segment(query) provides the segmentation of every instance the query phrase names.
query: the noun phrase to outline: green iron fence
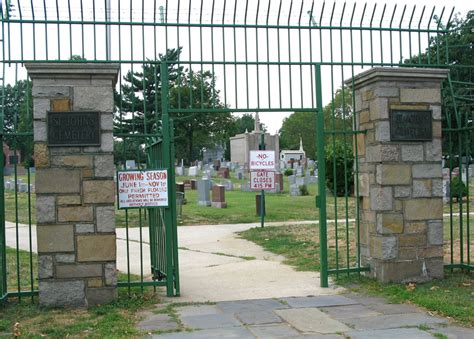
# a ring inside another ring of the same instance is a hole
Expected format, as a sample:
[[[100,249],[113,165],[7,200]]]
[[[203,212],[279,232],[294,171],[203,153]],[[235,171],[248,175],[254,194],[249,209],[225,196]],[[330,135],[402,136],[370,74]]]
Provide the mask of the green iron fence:
[[[363,69],[376,66],[393,67],[441,67],[451,69],[451,77],[444,87],[444,151],[449,164],[462,170],[471,151],[473,66],[455,62],[459,51],[472,50],[472,43],[450,45],[449,38],[453,33],[454,11],[430,7],[316,3],[312,1],[211,1],[117,1],[110,8],[107,1],[81,0],[31,2],[15,0],[14,12],[4,6],[2,16],[2,139],[32,138],[31,113],[21,107],[12,114],[8,112],[7,86],[28,77],[22,65],[27,62],[112,62],[121,64],[121,76],[117,87],[115,123],[116,154],[131,155],[138,162],[157,167],[155,152],[166,158],[172,172],[173,157],[166,131],[167,117],[172,117],[178,129],[196,115],[253,112],[276,114],[280,112],[313,112],[316,131],[317,154],[310,155],[319,161],[319,193],[316,200],[319,211],[319,232],[314,239],[320,244],[321,285],[328,286],[328,274],[339,274],[369,270],[360,264],[359,229],[359,201],[353,193],[358,191],[358,171],[357,154],[353,154],[353,136],[361,132],[354,129],[354,94],[344,86],[344,81],[353,77]],[[472,239],[469,184],[467,194],[459,203],[451,193],[446,209],[446,263],[453,267],[472,268],[470,247]],[[146,217],[158,221],[156,228],[150,227],[151,262],[154,277],[171,268],[160,266],[158,234],[164,235],[161,220],[175,219],[175,212],[152,215],[142,211],[135,214],[124,212],[125,240],[129,247],[129,229],[144,226]],[[0,223],[0,253],[4,262],[6,248],[5,223]],[[342,167],[335,165],[336,155],[327,150],[342,148]],[[4,284],[8,265],[4,263],[0,268],[3,296],[7,288]],[[19,294],[20,286],[14,283],[7,290]],[[8,254],[7,259],[20,263],[19,255]],[[172,256],[166,259],[178,262],[175,243]],[[141,270],[140,284],[150,280]],[[6,128],[7,116],[12,116],[11,129]],[[20,224],[14,212],[9,221]],[[125,285],[133,280],[128,269]],[[34,273],[34,266],[26,264],[26,271]],[[164,231],[165,239],[176,236]],[[9,207],[18,212],[18,202]],[[35,287],[31,286],[23,290],[32,293]],[[161,137],[163,147],[154,143]],[[6,199],[3,184],[0,193]],[[325,177],[334,178],[329,185]],[[22,94],[17,86],[13,91]],[[179,283],[174,288],[179,294]],[[35,252],[27,248],[26,253]]]

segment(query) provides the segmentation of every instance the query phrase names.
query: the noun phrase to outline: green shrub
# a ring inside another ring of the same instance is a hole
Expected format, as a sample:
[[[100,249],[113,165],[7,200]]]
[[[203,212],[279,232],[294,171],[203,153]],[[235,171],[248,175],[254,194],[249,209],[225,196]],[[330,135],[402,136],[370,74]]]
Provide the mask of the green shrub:
[[[325,163],[326,167],[326,183],[328,188],[337,196],[344,196],[346,192],[346,181],[347,183],[347,194],[353,193],[354,181],[353,165],[354,163],[353,152],[351,143],[344,143],[340,141],[336,141],[334,145],[331,141],[326,147]]]
[[[450,183],[450,191],[453,197],[455,197],[458,202],[461,198],[467,195],[467,188],[464,182],[458,177],[453,177]]]
[[[287,168],[286,170],[285,168],[284,175],[287,176],[293,175],[293,169]]]
[[[300,185],[299,187],[300,195],[303,196],[308,196],[309,194],[309,193],[308,189],[306,185]]]

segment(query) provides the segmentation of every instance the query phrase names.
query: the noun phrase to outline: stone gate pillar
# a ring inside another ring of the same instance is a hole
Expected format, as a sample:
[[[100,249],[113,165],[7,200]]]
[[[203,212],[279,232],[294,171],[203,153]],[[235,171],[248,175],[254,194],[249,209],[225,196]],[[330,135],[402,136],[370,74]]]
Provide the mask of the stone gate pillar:
[[[361,251],[363,264],[369,264],[371,268],[370,274],[382,282],[418,281],[443,277],[443,212],[441,132],[441,81],[447,77],[448,70],[434,69],[400,68],[375,68],[361,74],[345,83],[349,86],[355,86],[355,96],[356,128],[367,133],[357,135],[355,139],[359,161],[359,192],[361,211]]]
[[[113,151],[113,117],[114,103],[113,92],[120,66],[113,64],[62,64],[40,63],[25,65],[33,84],[32,90],[34,109],[34,155],[36,171],[36,194],[39,291],[40,304],[50,306],[85,306],[109,302],[117,296],[114,172]]]

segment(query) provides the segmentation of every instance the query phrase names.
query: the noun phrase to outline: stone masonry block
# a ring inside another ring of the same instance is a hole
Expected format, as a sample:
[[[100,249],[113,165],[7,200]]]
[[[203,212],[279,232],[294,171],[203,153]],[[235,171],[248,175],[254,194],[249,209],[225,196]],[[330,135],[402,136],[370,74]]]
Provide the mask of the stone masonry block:
[[[401,155],[402,161],[410,161],[417,162],[424,161],[424,152],[423,145],[401,145]]]
[[[429,199],[425,198],[419,199],[409,199],[404,201],[404,206],[405,216],[406,220],[411,220],[415,221],[420,220],[438,219],[442,219],[443,215],[443,203],[442,199],[438,198]]]
[[[102,113],[100,117],[101,129],[101,130],[106,131],[113,131],[113,117],[111,113]]]
[[[442,138],[442,125],[441,121],[434,121],[432,125],[433,137],[434,138]]]
[[[370,118],[372,121],[379,120],[385,120],[389,118],[388,109],[388,99],[384,98],[376,98],[372,100],[369,102]]]
[[[98,277],[102,277],[102,264],[67,264],[65,265],[56,265],[56,278],[77,278]]]
[[[394,165],[386,164],[380,164],[382,165],[377,165],[376,170],[376,180],[378,184],[385,185],[409,185],[411,182],[411,165],[399,164]]]
[[[427,235],[428,241],[428,245],[442,245],[443,243],[443,224],[442,220],[437,220],[439,221],[429,221],[428,224]]]
[[[362,95],[358,92],[356,92],[355,97],[355,101],[354,99],[355,105],[355,111],[358,112],[361,110],[362,104]]]
[[[420,180],[413,180],[413,191],[412,195],[414,198],[423,197],[431,197],[432,191],[432,183],[430,179],[424,179]]]
[[[374,88],[373,92],[375,97],[398,97],[399,95],[399,88],[398,88],[394,86],[392,87],[378,87]]]
[[[434,139],[430,142],[425,143],[425,157],[426,161],[434,161],[441,162],[442,158],[442,148],[441,139]]]
[[[65,196],[58,196],[57,199],[57,204],[60,205],[80,205],[81,203],[81,196],[79,195],[67,195]]]
[[[363,196],[368,197],[369,195],[370,182],[369,175],[368,173],[359,173],[359,183],[358,187],[359,189],[358,196]]]
[[[74,110],[91,111],[108,112],[112,113],[114,109],[113,95],[112,86],[86,86],[84,87],[74,87],[74,99],[73,106]]]
[[[380,144],[372,146],[366,146],[366,161],[370,163],[371,162],[394,161],[399,161],[399,151],[397,145],[385,145]]]
[[[116,235],[77,235],[77,260],[80,262],[109,261],[116,261]]]
[[[104,265],[105,281],[106,285],[109,286],[116,286],[117,284],[117,273],[116,264],[114,263],[107,263]]]
[[[375,123],[375,141],[383,142],[388,141],[390,141],[390,125],[389,121],[379,121]]]
[[[386,261],[375,260],[371,267],[374,270],[376,278],[382,283],[397,282],[402,282],[408,279],[411,281],[423,278],[423,262],[420,260],[387,261]]]
[[[359,124],[364,124],[369,122],[370,120],[370,111],[366,109],[367,110],[362,110],[359,114]]]
[[[410,196],[411,192],[411,186],[395,186],[394,189],[394,197],[397,198],[405,198]]]
[[[75,261],[75,255],[73,254],[56,254],[55,257],[56,262],[59,263],[74,263]]]
[[[443,197],[443,180],[441,179],[433,179],[432,182],[432,196],[435,197]]]
[[[91,278],[87,280],[87,287],[90,288],[96,288],[103,287],[103,283],[102,278]]]
[[[58,222],[90,222],[94,220],[93,213],[93,208],[90,206],[70,206],[66,207],[58,207]]]
[[[34,103],[33,109],[34,115],[34,119],[38,120],[39,119],[46,119],[46,112],[50,110],[51,109],[50,100],[51,99],[45,98],[35,98]]]
[[[81,307],[87,306],[85,295],[85,282],[82,280],[68,280],[64,281],[52,280],[39,280],[39,301],[41,306],[52,306],[56,307],[61,306],[68,306]]]
[[[51,102],[51,111],[58,112],[66,112],[71,110],[71,100],[68,98],[60,98],[58,99],[52,99]]]
[[[370,204],[371,210],[376,211],[387,211],[393,209],[393,205],[392,188],[390,187],[372,187],[370,190]]]
[[[95,229],[95,225],[93,224],[84,224],[80,223],[82,224],[76,224],[76,233],[94,233]]]
[[[398,104],[393,103],[391,104],[390,105],[390,109],[395,110],[426,110],[430,109],[430,106],[425,104],[402,104],[396,103]]]
[[[74,234],[72,225],[48,225],[40,226],[40,224],[37,228],[37,239],[38,251],[39,253],[54,252],[74,252]]]
[[[64,86],[33,86],[32,91],[32,95],[35,99],[40,98],[48,98],[65,97],[69,97],[70,95],[70,87]]]
[[[36,174],[36,193],[80,193],[80,172],[76,170],[61,169],[53,168],[39,170]]]
[[[380,234],[390,234],[403,233],[404,229],[404,223],[403,214],[399,213],[377,213],[377,232]]]
[[[36,202],[37,222],[41,224],[42,223],[54,223],[56,220],[56,205],[54,196],[46,195],[37,195]]]
[[[113,287],[103,287],[101,288],[87,288],[87,294],[86,292],[88,305],[101,305],[109,303],[116,299],[118,295],[117,288]]]
[[[371,238],[371,254],[373,258],[380,259],[388,260],[389,259],[393,259],[397,257],[398,250],[397,243],[397,238],[394,236],[376,236]]]
[[[39,255],[38,258],[38,275],[39,279],[48,279],[53,277],[54,275],[53,262],[53,257],[50,255]]]
[[[101,146],[100,148],[101,152],[112,152],[114,151],[113,134],[114,133],[102,133],[101,136]]]
[[[403,103],[441,103],[441,92],[439,88],[400,88],[400,101]]]
[[[88,180],[83,182],[83,193],[84,203],[88,204],[93,203],[114,203],[115,197],[115,184],[113,180]]]
[[[44,143],[35,143],[34,146],[34,151],[35,167],[38,168],[45,168],[50,166],[50,162],[48,146]]]
[[[104,206],[102,207],[96,207],[96,211],[97,229],[98,232],[114,232],[115,230],[115,210],[114,206]]]
[[[37,142],[46,142],[47,140],[47,127],[46,122],[38,120],[34,120],[33,124],[34,128],[34,141]]]
[[[403,234],[399,236],[399,246],[402,247],[422,247],[426,246],[426,234],[414,233],[412,234]]]
[[[94,156],[94,173],[95,177],[113,177],[115,174],[115,168],[113,154],[107,154],[105,155],[98,155]]]
[[[430,258],[425,260],[425,264],[427,273],[430,278],[435,279],[442,279],[444,276],[444,264],[442,256],[437,258]]]
[[[418,249],[417,248],[417,252],[418,258],[426,258],[443,257],[443,246],[429,246],[429,247]]]
[[[412,175],[414,179],[427,178],[436,178],[438,179],[442,177],[442,170],[441,165],[440,163],[436,163],[434,164],[419,164],[413,165],[412,170]]]
[[[366,148],[365,139],[366,138],[364,134],[357,134],[354,139],[355,141],[354,143],[356,147],[354,147],[356,151],[357,151],[357,156],[361,157],[365,156],[366,152]],[[356,153],[356,152],[354,152],[354,156]]]
[[[88,155],[67,155],[63,156],[54,156],[52,159],[53,166],[58,167],[74,167],[78,168],[85,167],[92,167],[93,161],[93,157]]]
[[[423,221],[421,222],[413,222],[405,223],[405,232],[406,234],[415,233],[425,233],[427,228],[426,224],[427,223]]]
[[[440,105],[432,105],[429,107],[432,111],[432,118],[435,120],[441,120],[442,116],[442,110]]]

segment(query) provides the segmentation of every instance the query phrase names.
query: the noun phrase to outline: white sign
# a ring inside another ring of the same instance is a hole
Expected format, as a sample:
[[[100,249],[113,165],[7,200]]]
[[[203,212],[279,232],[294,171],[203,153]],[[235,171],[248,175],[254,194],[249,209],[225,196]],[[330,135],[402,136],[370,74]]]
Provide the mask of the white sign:
[[[262,170],[275,171],[275,151],[269,150],[251,150],[250,153],[250,162],[249,166],[250,170]]]
[[[153,207],[164,207],[168,206],[168,199],[167,170],[146,170],[144,171],[118,171],[117,176],[118,207],[119,209],[128,208]]]
[[[250,188],[253,190],[274,190],[275,188],[275,172],[273,171],[251,171],[250,174]]]

